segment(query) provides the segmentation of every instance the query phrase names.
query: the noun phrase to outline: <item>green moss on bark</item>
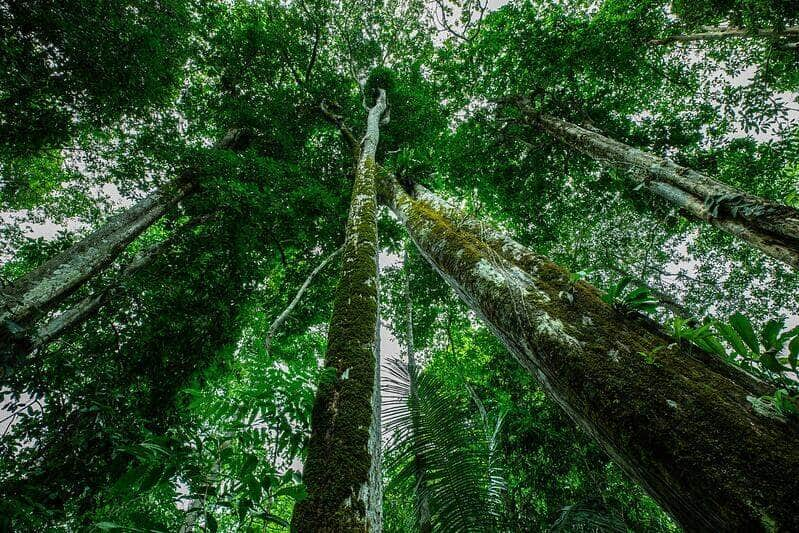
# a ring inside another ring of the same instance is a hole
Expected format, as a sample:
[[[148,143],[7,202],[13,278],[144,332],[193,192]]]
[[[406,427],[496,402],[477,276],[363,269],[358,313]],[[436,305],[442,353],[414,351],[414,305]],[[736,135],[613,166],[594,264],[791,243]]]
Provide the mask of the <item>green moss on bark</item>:
[[[514,262],[484,242],[461,222],[454,221],[430,204],[410,198],[397,185],[387,199],[403,219],[420,250],[471,307],[477,311],[527,370],[537,377],[557,402],[585,429],[688,530],[799,530],[799,517],[792,512],[792,502],[799,489],[799,477],[785,472],[799,472],[799,438],[794,427],[758,414],[747,400],[749,390],[720,369],[714,369],[691,355],[687,345],[674,342],[645,319],[616,312],[602,301],[597,290],[582,281],[571,287],[567,271],[531,253]],[[649,352],[661,347],[651,365],[638,352]],[[574,293],[573,303],[560,298],[562,290]]]
[[[377,294],[377,217],[374,164],[368,161],[355,180],[343,254],[341,279],[335,293],[333,313],[328,334],[326,366],[336,370],[335,381],[320,384],[313,409],[311,426],[312,430],[304,472],[308,498],[296,506],[292,522],[292,530],[303,532],[353,532],[368,531],[364,490],[368,482],[371,459],[368,448],[369,430],[372,418],[372,394],[374,385],[376,328],[378,317]]]

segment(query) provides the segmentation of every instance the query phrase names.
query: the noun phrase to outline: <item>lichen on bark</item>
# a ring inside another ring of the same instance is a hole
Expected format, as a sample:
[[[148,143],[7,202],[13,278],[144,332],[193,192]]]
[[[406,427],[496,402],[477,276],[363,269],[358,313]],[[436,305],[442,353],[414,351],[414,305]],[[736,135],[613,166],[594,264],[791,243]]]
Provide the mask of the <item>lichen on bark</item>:
[[[414,200],[397,184],[383,188],[386,201],[405,225],[421,253],[510,350],[528,372],[534,375],[565,411],[606,449],[610,455],[688,530],[799,530],[799,517],[790,511],[793,499],[799,488],[799,478],[784,473],[799,471],[799,437],[794,426],[758,413],[747,399],[751,395],[748,385],[692,356],[690,345],[677,343],[644,319],[619,313],[602,301],[598,291],[584,282],[570,285],[568,272],[508,239],[491,238],[506,251],[487,244],[464,217],[453,218],[417,193]],[[659,347],[652,365],[639,355]],[[575,294],[573,303],[557,297],[565,289]],[[530,278],[525,283],[513,267],[522,268]],[[508,278],[505,285],[497,284],[497,273]]]
[[[622,143],[593,131],[549,115],[536,113],[528,104],[520,100],[522,106],[538,125],[559,140],[603,162],[621,168],[633,170],[632,175],[642,187],[695,217],[747,242],[769,256],[788,265],[795,270],[799,268],[799,209],[747,193],[687,167],[680,166],[669,160]]]
[[[379,358],[378,335],[378,252],[375,149],[377,145],[377,129],[370,127],[379,120],[385,105],[385,94],[370,112],[368,132],[375,136],[364,144],[364,156],[360,158],[353,187],[342,259],[341,277],[334,296],[334,307],[329,329],[325,366],[335,369],[335,380],[320,383],[313,407],[310,438],[303,474],[308,497],[296,505],[292,519],[292,530],[300,532],[379,532],[379,510],[368,510],[369,505],[374,505],[375,473],[371,465],[375,442],[374,426],[375,406],[379,406],[379,396],[375,396],[375,382],[379,377],[377,362]]]

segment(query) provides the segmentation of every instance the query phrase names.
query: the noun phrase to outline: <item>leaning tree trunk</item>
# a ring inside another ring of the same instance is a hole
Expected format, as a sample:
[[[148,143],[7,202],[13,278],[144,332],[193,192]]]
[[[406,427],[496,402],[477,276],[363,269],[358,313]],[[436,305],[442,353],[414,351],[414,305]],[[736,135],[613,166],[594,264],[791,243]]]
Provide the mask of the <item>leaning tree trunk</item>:
[[[492,252],[509,261],[522,270],[531,271],[535,270],[540,260],[539,256],[492,225],[467,214],[420,184],[413,184],[413,197],[430,205],[453,221],[458,227],[478,236],[482,241],[492,248]],[[707,365],[712,371],[725,377],[756,396],[773,394],[775,388],[737,366],[729,364],[716,355],[699,350],[693,350],[685,354]],[[644,321],[647,328],[655,330],[661,336],[667,335],[658,324],[641,315],[640,320]]]
[[[100,228],[16,281],[3,291],[0,303],[0,343],[15,338],[46,312],[55,307],[92,277],[112,263],[131,242],[160,218],[171,208],[195,190],[195,186],[186,174],[182,178],[159,189],[130,208],[114,216]],[[237,148],[241,143],[243,136],[241,130],[231,130],[216,146],[220,148]]]
[[[796,427],[743,386],[688,354],[699,349],[675,341],[639,318],[617,312],[603,302],[598,291],[582,281],[570,285],[568,272],[492,230],[485,231],[495,244],[487,244],[466,219],[455,220],[433,202],[410,197],[397,183],[390,183],[381,190],[385,200],[405,226],[422,254],[555,400],[586,431],[688,531],[798,530],[799,516],[792,510],[799,483],[799,438]],[[574,298],[563,298],[568,291]]]
[[[702,41],[719,41],[731,38],[748,38],[759,37],[774,40],[786,40],[790,42],[785,43],[789,48],[796,44],[790,41],[799,40],[799,27],[794,26],[792,27],[787,27],[781,30],[767,29],[734,28],[730,27],[707,27],[696,33],[672,35],[650,41],[654,45],[663,45],[671,43],[686,43]]]
[[[746,241],[769,256],[785,263],[795,269],[799,269],[799,210],[746,193],[693,170],[678,165],[669,160],[645,152],[553,116],[531,114],[536,122],[557,139],[605,163],[632,170],[632,174],[641,186],[695,217],[705,221],[730,234]]]
[[[69,331],[75,328],[96,314],[106,303],[114,298],[121,290],[125,282],[131,279],[136,273],[153,263],[169,247],[181,236],[191,229],[204,222],[209,217],[198,217],[191,220],[179,228],[169,237],[151,246],[137,254],[122,270],[119,274],[114,276],[112,283],[82,300],[62,313],[58,314],[42,325],[37,327],[28,341],[32,352],[39,349],[56,340]]]
[[[386,107],[385,92],[381,90],[376,104],[369,110],[367,129],[353,187],[342,260],[341,278],[334,297],[334,307],[329,329],[325,368],[335,369],[335,376],[319,385],[312,414],[310,439],[303,474],[308,497],[296,505],[292,519],[292,529],[300,532],[379,532],[381,528],[380,452],[379,415],[380,407],[379,384],[378,293],[376,173],[375,155],[379,137],[379,124]]]

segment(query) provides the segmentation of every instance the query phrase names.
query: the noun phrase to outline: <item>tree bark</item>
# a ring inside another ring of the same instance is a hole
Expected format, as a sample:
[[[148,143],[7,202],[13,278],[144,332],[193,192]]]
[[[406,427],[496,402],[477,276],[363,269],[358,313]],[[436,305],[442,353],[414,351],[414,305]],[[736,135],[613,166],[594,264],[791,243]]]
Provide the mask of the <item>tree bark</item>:
[[[667,36],[663,38],[650,41],[651,44],[662,45],[673,43],[685,43],[701,41],[718,41],[733,38],[751,38],[760,37],[775,40],[780,39],[799,40],[799,27],[787,27],[779,31],[772,29],[753,29],[745,28],[713,27],[703,28],[703,31],[690,34],[683,34]]]
[[[3,292],[0,302],[0,343],[9,339],[15,331],[24,330],[48,311],[55,307],[92,277],[110,265],[130,243],[174,206],[194,191],[195,187],[187,171],[181,178],[159,189],[130,208],[114,216],[100,228],[16,281]],[[242,142],[243,134],[241,130],[231,130],[216,146],[220,148],[238,149]]]
[[[375,154],[379,138],[380,119],[386,108],[385,92],[381,90],[377,102],[369,111],[366,132],[354,182],[343,253],[341,278],[334,297],[334,309],[329,328],[326,367],[335,369],[335,377],[319,385],[312,413],[311,434],[303,475],[309,497],[296,505],[292,519],[292,529],[300,532],[379,532],[381,528],[380,439],[378,276],[378,252]]]
[[[744,530],[749,531],[797,530],[799,517],[793,510],[794,496],[799,488],[799,477],[788,473],[799,472],[799,437],[795,426],[777,412],[765,408],[749,390],[686,353],[697,349],[679,343],[635,318],[615,311],[601,300],[599,291],[581,281],[571,286],[567,271],[515,243],[511,238],[498,239],[494,229],[486,232],[495,242],[494,246],[434,204],[417,195],[413,198],[394,182],[381,191],[425,258],[482,319],[530,374],[534,375],[553,399],[585,430],[688,531]],[[565,289],[573,292],[573,303],[560,296]],[[647,363],[646,354],[654,354],[654,363]]]
[[[109,301],[118,293],[123,283],[128,280],[142,269],[150,265],[157,258],[182,235],[187,231],[204,222],[208,216],[194,218],[179,228],[169,237],[160,242],[154,244],[137,254],[114,279],[110,285],[85,298],[67,310],[51,319],[36,329],[35,333],[30,342],[33,350],[39,349],[56,340],[69,331],[78,326],[94,315]]]
[[[403,261],[405,272],[406,329],[407,368],[409,379],[409,401],[411,405],[412,423],[412,429],[415,439],[420,426],[418,405],[419,401],[417,377],[417,368],[415,354],[413,332],[413,305],[411,287],[411,272],[407,250],[408,243],[404,252]],[[414,494],[415,511],[418,528],[420,533],[432,533],[431,510],[427,492],[423,488],[427,481],[426,470],[426,460],[418,445],[414,445],[414,456],[413,460],[415,481]]]
[[[795,270],[799,270],[799,210],[746,193],[693,170],[678,165],[669,160],[645,152],[558,118],[547,115],[539,115],[533,119],[546,131],[559,140],[585,153],[599,161],[613,166],[633,170],[632,174],[642,187],[664,199],[671,204],[720,229],[747,242],[767,255],[788,265]]]
[[[534,271],[542,259],[534,252],[485,221],[477,219],[456,207],[420,184],[414,184],[413,197],[430,205],[443,214],[459,228],[477,236],[492,249],[492,253],[496,254],[525,271]],[[755,396],[774,394],[775,388],[737,366],[729,364],[713,354],[698,350],[690,350],[685,354],[708,366],[712,371],[725,377]],[[658,324],[642,315],[635,315],[640,324],[661,337],[669,336]],[[385,188],[381,187],[381,193],[386,194]]]

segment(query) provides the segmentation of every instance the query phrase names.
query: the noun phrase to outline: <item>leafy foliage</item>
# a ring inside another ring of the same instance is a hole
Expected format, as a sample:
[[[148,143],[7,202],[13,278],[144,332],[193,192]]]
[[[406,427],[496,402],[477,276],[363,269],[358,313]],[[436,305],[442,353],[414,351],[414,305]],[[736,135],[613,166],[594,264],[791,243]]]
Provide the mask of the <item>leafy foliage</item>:
[[[799,347],[795,300],[799,285],[797,274],[637,188],[628,170],[608,168],[530,125],[516,98],[523,95],[538,112],[551,113],[706,173],[747,193],[796,206],[799,187],[799,139],[793,102],[799,83],[796,54],[782,37],[655,45],[656,40],[720,24],[781,31],[799,22],[793,3],[756,0],[651,2],[514,0],[494,9],[478,2],[267,0],[226,2],[73,0],[0,2],[0,291],[153,190],[187,174],[197,190],[141,235],[105,269],[68,298],[47,320],[111,285],[120,287],[98,313],[34,355],[28,366],[1,373],[0,398],[0,530],[286,531],[294,504],[304,497],[301,470],[314,387],[332,377],[320,369],[335,274],[319,276],[266,353],[262,338],[312,268],[341,243],[352,178],[352,152],[319,108],[325,101],[357,140],[375,87],[387,89],[391,121],[382,125],[378,159],[407,185],[422,182],[551,259],[582,273],[568,281],[608,287],[604,300],[620,312],[645,311],[648,327],[666,326],[675,341],[712,353],[774,386],[774,394],[749,399],[754,409],[795,422]],[[600,530],[675,531],[677,526],[518,367],[473,313],[462,307],[420,256],[411,251],[413,331],[420,364],[412,379],[403,366],[387,365],[385,531],[408,531],[425,498],[441,531]],[[395,336],[406,338],[405,299],[400,269],[388,268],[381,279],[381,312]],[[714,216],[763,214],[733,196],[710,197],[705,206]],[[404,234],[386,213],[379,223],[385,258],[399,251]],[[170,244],[150,265],[128,277],[123,269],[138,252],[167,239]],[[237,153],[212,146],[234,128],[249,140]],[[648,364],[661,364],[657,347],[639,352]],[[665,296],[682,310],[671,318],[659,304]],[[417,477],[417,457],[425,458],[424,476]]]

